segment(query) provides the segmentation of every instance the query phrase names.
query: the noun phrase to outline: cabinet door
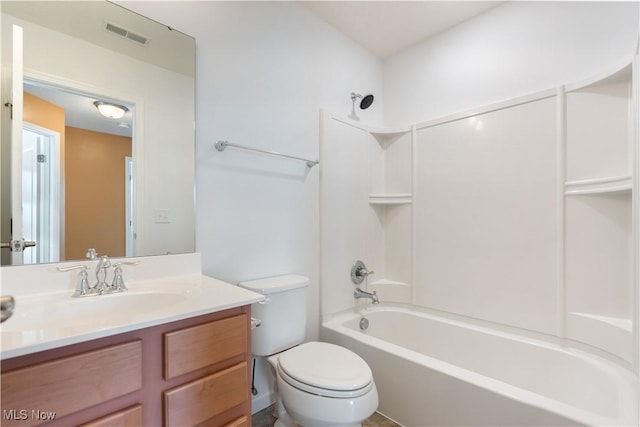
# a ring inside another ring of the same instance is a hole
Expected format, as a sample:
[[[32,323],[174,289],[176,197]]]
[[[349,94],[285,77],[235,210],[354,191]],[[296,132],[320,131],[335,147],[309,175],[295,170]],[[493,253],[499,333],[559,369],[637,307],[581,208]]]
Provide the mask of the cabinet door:
[[[245,353],[248,349],[248,316],[244,314],[219,320],[165,334],[164,376],[167,380]]]
[[[245,416],[238,418],[227,424],[222,427],[251,427],[251,425],[249,422],[248,418]]]
[[[247,363],[243,362],[224,370],[164,392],[165,424],[169,426],[184,426],[189,425],[194,426],[205,422],[211,418],[246,402],[249,398],[249,388]]]
[[[14,410],[26,411],[26,420],[19,417],[5,417],[2,421],[3,426],[19,425],[24,426],[34,425],[42,423],[42,415],[51,414],[58,418],[137,390],[142,389],[142,342],[137,341],[108,347],[8,372],[2,374],[2,407],[3,413]]]
[[[132,407],[118,411],[101,418],[82,425],[79,427],[138,427],[143,425],[142,420],[142,405],[137,405]]]

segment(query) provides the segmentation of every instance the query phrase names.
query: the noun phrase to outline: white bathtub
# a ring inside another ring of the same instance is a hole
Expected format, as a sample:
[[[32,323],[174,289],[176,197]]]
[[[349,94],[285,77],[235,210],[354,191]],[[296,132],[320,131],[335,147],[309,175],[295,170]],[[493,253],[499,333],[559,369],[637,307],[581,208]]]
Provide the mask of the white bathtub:
[[[323,340],[347,347],[362,356],[372,368],[380,397],[379,412],[405,426],[505,426],[528,425],[542,426],[589,425],[611,425],[638,426],[638,377],[628,370],[610,361],[587,352],[550,343],[542,340],[404,308],[379,306],[362,313],[369,321],[368,330],[360,331],[359,324],[361,315],[353,313],[339,314],[323,324],[321,335]]]

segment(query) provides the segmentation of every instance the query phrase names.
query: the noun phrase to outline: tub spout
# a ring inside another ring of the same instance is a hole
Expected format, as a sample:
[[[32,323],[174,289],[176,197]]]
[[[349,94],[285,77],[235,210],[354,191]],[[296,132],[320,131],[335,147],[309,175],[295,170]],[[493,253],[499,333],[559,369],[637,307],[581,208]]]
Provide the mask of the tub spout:
[[[359,288],[356,288],[354,292],[354,298],[356,299],[363,298],[367,298],[371,299],[372,303],[375,304],[379,304],[379,300],[375,291],[371,292],[368,292],[363,290]]]

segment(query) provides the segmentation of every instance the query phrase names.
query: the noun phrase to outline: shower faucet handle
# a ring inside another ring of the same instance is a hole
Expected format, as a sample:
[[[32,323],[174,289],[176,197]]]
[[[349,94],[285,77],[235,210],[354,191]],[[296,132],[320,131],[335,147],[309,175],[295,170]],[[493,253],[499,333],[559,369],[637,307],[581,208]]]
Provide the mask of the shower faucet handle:
[[[351,269],[351,279],[354,284],[358,285],[362,283],[367,276],[374,274],[374,270],[368,271],[365,265],[362,261],[358,260],[354,264]]]

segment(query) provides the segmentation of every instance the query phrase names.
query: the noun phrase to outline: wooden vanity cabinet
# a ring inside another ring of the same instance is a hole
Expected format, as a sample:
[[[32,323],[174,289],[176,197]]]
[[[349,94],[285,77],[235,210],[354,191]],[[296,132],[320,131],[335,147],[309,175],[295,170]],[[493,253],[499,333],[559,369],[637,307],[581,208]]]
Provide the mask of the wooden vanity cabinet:
[[[180,426],[208,426],[231,427],[250,426],[251,413],[250,390],[250,306],[235,308],[41,352],[3,360],[1,366],[1,426],[62,426],[79,425],[87,427]]]
[[[247,326],[250,319],[250,315],[242,314],[186,328],[179,329],[164,334],[164,378],[169,381],[185,378],[190,374],[200,372],[209,374],[202,376],[198,373],[196,379],[185,380],[182,384],[163,393],[164,407],[164,420],[166,426],[202,425],[223,425],[243,415],[242,411],[234,412],[234,408],[240,408],[248,401],[249,383],[249,330]],[[217,370],[216,365],[228,367]],[[225,363],[228,361],[238,361],[235,363]]]

